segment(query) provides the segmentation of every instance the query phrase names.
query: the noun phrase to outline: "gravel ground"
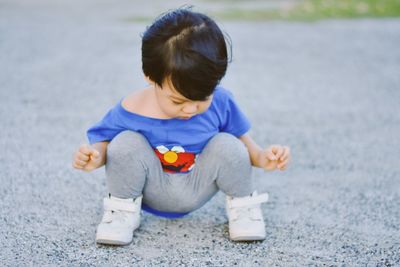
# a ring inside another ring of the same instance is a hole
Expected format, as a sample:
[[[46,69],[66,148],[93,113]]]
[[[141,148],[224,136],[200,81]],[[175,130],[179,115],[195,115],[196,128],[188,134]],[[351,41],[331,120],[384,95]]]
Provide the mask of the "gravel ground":
[[[95,229],[102,216],[102,199],[107,193],[103,168],[87,174],[71,169],[72,154],[81,143],[86,142],[85,131],[124,95],[145,85],[140,68],[140,35],[146,27],[145,23],[126,22],[126,18],[137,14],[155,16],[162,10],[181,5],[179,1],[166,2],[104,1],[0,1],[0,3],[0,180],[0,265],[5,266],[137,266],[315,266],[400,266],[400,48],[400,19],[329,21],[313,23],[267,22],[220,22],[221,27],[230,34],[233,44],[233,60],[223,85],[231,89],[253,124],[252,135],[260,144],[283,143],[291,146],[294,160],[286,172],[265,173],[255,169],[254,174],[260,191],[270,192],[270,201],[262,207],[268,230],[265,242],[235,243],[228,240],[227,220],[224,214],[224,196],[220,193],[202,208],[180,220],[168,220],[144,213],[141,227],[134,235],[134,243],[125,247],[97,246],[94,241]],[[204,10],[213,7],[213,2],[196,2]]]

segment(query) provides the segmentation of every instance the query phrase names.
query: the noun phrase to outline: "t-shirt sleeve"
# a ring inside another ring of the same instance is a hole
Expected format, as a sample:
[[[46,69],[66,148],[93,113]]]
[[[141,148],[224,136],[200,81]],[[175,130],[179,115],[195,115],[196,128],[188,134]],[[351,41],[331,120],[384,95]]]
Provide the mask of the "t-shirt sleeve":
[[[111,141],[114,137],[125,129],[119,109],[119,103],[107,113],[103,118],[103,119],[88,129],[87,134],[88,139],[90,144],[92,144],[103,141]]]
[[[224,107],[224,112],[222,115],[222,123],[220,129],[221,132],[226,132],[231,134],[237,137],[239,137],[248,132],[251,127],[250,122],[244,113],[243,113],[233,97],[232,93],[226,90],[223,90],[226,95],[224,101],[225,102]]]

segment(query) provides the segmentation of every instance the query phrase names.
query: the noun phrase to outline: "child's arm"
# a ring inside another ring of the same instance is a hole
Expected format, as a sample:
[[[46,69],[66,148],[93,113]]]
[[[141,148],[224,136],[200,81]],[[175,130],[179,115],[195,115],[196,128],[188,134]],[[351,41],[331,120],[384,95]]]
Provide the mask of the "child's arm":
[[[244,143],[247,148],[249,152],[251,162],[253,166],[265,169],[266,170],[272,170],[276,169],[285,170],[290,158],[290,151],[289,147],[278,145],[270,145],[267,149],[263,150],[247,133],[238,138]]]
[[[91,171],[104,165],[106,160],[106,156],[107,146],[110,143],[105,141],[103,142],[99,142],[92,145],[84,144],[80,146],[79,150],[75,153],[73,161],[73,168],[80,169],[86,171]]]

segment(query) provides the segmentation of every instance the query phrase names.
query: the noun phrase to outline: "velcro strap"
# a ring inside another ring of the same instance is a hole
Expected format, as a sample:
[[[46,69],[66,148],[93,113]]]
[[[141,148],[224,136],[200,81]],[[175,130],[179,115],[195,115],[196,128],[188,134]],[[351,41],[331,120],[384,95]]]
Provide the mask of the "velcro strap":
[[[114,211],[118,210],[119,211],[124,211],[133,212],[137,211],[137,208],[134,202],[125,202],[112,199],[108,198],[104,198],[104,210]]]
[[[269,197],[267,193],[265,193],[258,195],[239,198],[233,198],[230,203],[230,208],[238,208],[243,207],[250,206],[266,202],[268,201],[268,197]]]

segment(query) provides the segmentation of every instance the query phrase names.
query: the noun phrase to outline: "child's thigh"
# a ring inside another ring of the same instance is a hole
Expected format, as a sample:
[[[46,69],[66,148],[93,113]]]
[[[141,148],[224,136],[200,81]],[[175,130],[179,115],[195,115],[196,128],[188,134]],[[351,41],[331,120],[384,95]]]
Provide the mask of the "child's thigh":
[[[165,173],[161,176],[148,177],[146,183],[143,193],[144,197],[143,201],[151,207],[161,211],[186,212],[194,210],[202,206],[218,192],[219,188],[217,184],[217,178],[220,184],[233,184],[232,187],[247,187],[242,184],[248,184],[248,181],[251,177],[251,166],[248,153],[243,143],[231,134],[221,133],[211,139],[203,151],[198,157],[195,165],[191,172],[184,174],[175,174]]]

